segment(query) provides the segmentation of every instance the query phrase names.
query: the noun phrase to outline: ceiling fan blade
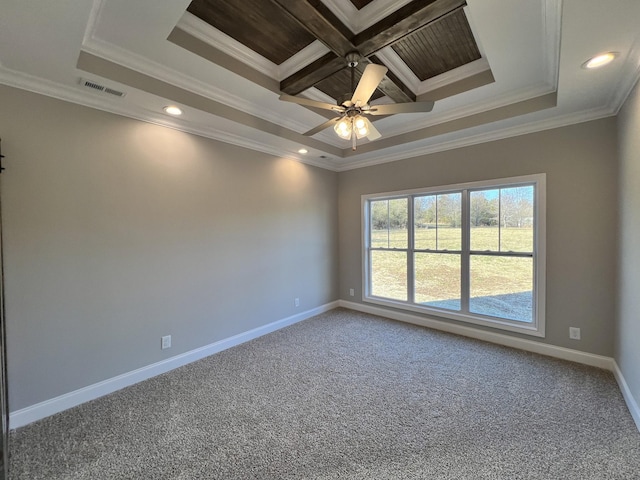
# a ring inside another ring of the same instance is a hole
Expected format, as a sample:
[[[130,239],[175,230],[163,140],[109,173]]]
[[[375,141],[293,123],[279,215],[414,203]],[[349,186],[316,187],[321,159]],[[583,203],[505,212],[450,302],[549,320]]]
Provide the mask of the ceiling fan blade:
[[[301,97],[298,97],[284,94],[279,97],[280,100],[307,106],[323,109],[336,111],[342,113],[345,109],[341,106],[335,105],[323,102],[321,102]]]
[[[378,86],[388,70],[385,66],[374,64],[368,64],[365,69],[363,74],[356,88],[352,97],[351,102],[360,106],[366,105]]]
[[[366,132],[367,133],[361,134],[359,128],[353,128],[356,135],[357,139],[360,139],[366,136],[370,141],[376,140],[382,136],[379,132],[368,119],[364,117],[358,117],[358,121],[361,118],[365,122]]]
[[[343,117],[338,117],[331,119],[316,127],[304,133],[305,136],[312,136],[317,133],[339,122],[342,118]]]
[[[363,117],[364,118],[369,130],[369,135],[368,133],[367,138],[371,141],[376,140],[382,136],[378,130],[374,127],[373,123],[368,120],[367,118]]]
[[[417,113],[430,112],[434,106],[434,102],[428,101],[424,102],[412,102],[392,104],[376,105],[371,106],[369,109],[363,112],[372,115],[388,115],[400,113]]]

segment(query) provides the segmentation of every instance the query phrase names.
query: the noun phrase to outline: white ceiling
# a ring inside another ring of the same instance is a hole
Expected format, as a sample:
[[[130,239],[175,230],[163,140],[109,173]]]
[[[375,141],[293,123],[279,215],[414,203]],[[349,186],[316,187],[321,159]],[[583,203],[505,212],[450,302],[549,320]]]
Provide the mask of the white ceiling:
[[[389,48],[378,54],[420,96],[453,80],[466,77],[489,66],[496,82],[437,101],[431,114],[401,114],[376,120],[376,127],[384,137],[368,145],[364,140],[355,153],[329,129],[311,138],[300,135],[327,119],[305,107],[278,101],[278,93],[192,53],[166,39],[176,26],[245,64],[259,75],[275,83],[327,51],[318,41],[287,63],[277,67],[185,12],[190,0],[70,0],[42,1],[2,0],[0,23],[0,83],[197,134],[338,171],[615,115],[640,74],[640,0],[468,0],[465,10],[483,58],[457,70],[420,83]],[[348,0],[323,0],[353,32],[362,30],[404,3],[392,0],[376,0],[358,12]],[[614,64],[590,72],[580,67],[588,58],[603,51],[619,52]],[[103,70],[83,71],[77,67],[81,51],[106,61]],[[96,92],[80,85],[81,77],[127,93],[123,98]],[[185,112],[180,118],[169,117],[161,108],[177,102]],[[135,82],[118,72],[118,66],[143,74]],[[518,105],[535,105],[529,113],[521,114]],[[313,98],[323,98],[321,93],[312,89],[304,94]],[[305,156],[296,152],[303,146],[310,151]],[[176,101],[187,97],[193,100],[182,103]],[[499,116],[482,113],[490,111],[499,112]],[[191,92],[190,97],[174,92]]]

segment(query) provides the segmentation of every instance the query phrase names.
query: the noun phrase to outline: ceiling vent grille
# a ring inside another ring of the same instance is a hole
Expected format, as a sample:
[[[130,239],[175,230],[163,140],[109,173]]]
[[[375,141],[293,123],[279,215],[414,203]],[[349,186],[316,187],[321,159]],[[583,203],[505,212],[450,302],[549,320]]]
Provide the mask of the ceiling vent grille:
[[[107,87],[99,83],[92,80],[81,78],[80,81],[80,85],[91,90],[108,94],[118,97],[123,97],[127,94],[124,92]]]

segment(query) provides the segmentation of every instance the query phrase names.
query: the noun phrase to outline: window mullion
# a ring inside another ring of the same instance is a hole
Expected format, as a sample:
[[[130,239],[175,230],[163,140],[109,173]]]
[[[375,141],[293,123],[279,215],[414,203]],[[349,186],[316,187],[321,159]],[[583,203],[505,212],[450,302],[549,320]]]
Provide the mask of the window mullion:
[[[500,253],[502,242],[501,244],[502,224],[502,208],[501,210],[502,204],[502,189],[501,189],[499,190],[498,191],[498,250]]]
[[[408,204],[408,216],[407,221],[408,233],[407,264],[407,296],[408,302],[412,304],[415,303],[415,279],[414,252],[415,245],[414,242],[415,238],[414,225],[414,201],[412,195],[407,198]]]
[[[461,265],[461,311],[465,313],[469,313],[470,279],[470,198],[469,191],[465,189],[461,192],[462,196],[461,228],[462,240]]]

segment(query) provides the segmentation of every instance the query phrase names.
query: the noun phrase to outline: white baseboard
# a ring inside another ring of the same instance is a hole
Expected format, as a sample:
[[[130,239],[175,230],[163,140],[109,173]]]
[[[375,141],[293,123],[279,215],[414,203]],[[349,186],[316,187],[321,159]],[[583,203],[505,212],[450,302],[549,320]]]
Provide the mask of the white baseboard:
[[[620,388],[624,399],[626,403],[638,429],[640,432],[640,407],[636,400],[633,396],[629,387],[616,361],[613,362],[614,367],[613,372],[616,379]]]
[[[557,346],[545,344],[525,339],[454,324],[438,320],[357,303],[339,300],[256,328],[147,366],[82,388],[19,410],[10,413],[10,428],[15,429],[108,394],[246,342],[338,307],[342,307],[473,338],[605,369],[613,372],[634,420],[640,431],[640,409],[614,359]]]
[[[557,358],[571,361],[612,371],[614,363],[613,358],[584,352],[503,334],[460,325],[432,318],[382,308],[374,306],[339,300],[339,306],[346,308],[372,314],[400,321],[460,335],[489,342]]]
[[[246,342],[338,307],[339,303],[335,301],[318,307],[233,336],[170,358],[82,388],[10,413],[9,425],[11,429],[19,428],[33,422],[76,406],[169,371]]]

